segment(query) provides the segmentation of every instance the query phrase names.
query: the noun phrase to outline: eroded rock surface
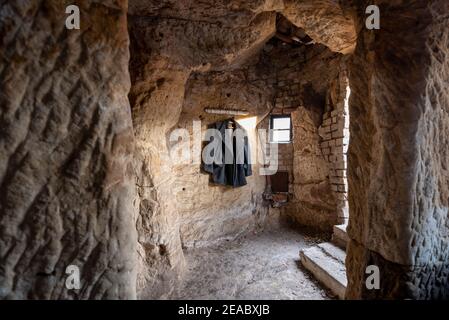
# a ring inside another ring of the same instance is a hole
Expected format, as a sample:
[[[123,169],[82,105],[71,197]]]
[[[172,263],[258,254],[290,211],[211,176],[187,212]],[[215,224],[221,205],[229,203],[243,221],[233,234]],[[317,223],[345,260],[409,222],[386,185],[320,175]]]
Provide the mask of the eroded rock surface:
[[[210,175],[201,170],[201,152],[195,153],[191,163],[185,164],[181,162],[173,167],[173,173],[176,177],[175,192],[180,218],[180,229],[182,242],[184,247],[195,247],[208,245],[226,239],[231,240],[245,233],[262,228],[267,214],[267,205],[262,198],[265,187],[266,177],[260,174],[260,163],[258,159],[258,138],[256,129],[258,124],[269,112],[272,107],[274,91],[274,86],[270,84],[270,68],[265,69],[257,63],[245,68],[226,72],[207,72],[203,74],[192,74],[187,84],[186,93],[182,114],[176,127],[177,129],[188,128],[192,152],[195,146],[201,150],[204,144],[194,140],[194,120],[201,128],[200,139],[204,138],[207,127],[216,122],[228,119],[229,115],[208,114],[203,110],[207,108],[245,110],[250,114],[246,116],[236,117],[248,134],[252,163],[253,175],[247,178],[247,185],[239,188],[233,188],[215,185],[211,181]],[[259,58],[252,57],[257,62]]]
[[[318,43],[322,43],[328,47],[333,51],[345,54],[354,52],[356,41],[356,35],[355,24],[350,10],[345,5],[345,1],[325,0],[284,0],[284,9],[281,13],[294,24],[306,30],[307,34]]]
[[[81,29],[69,32],[65,27],[65,3],[57,1],[7,1],[0,5],[0,106],[0,294],[0,298],[28,299],[136,298],[136,233],[132,203],[134,193],[132,160],[133,140],[131,117],[127,95],[130,85],[128,73],[127,1],[84,1],[81,7],[82,22]],[[81,273],[81,290],[67,290],[65,270],[68,265],[78,266]]]
[[[449,78],[447,13],[449,9],[448,1],[412,1],[392,3],[388,1],[378,1],[382,13],[382,26],[379,31],[371,32],[363,28],[364,21],[359,20],[360,30],[358,45],[350,67],[352,95],[350,104],[351,122],[351,141],[349,149],[349,185],[350,219],[348,233],[352,241],[349,250],[347,262],[349,281],[347,294],[348,298],[448,298],[449,249],[448,244],[448,188],[447,171],[449,160],[447,155],[448,137],[448,92],[443,85]],[[365,290],[363,283],[365,266],[376,263],[381,271],[381,290]],[[405,10],[411,14],[407,15],[400,14]]]

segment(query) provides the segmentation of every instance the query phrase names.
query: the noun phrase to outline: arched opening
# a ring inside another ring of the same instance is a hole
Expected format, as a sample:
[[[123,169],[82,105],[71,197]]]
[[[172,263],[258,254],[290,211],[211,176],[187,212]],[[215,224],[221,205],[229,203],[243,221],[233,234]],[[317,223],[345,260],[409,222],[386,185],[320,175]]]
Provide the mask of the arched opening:
[[[275,11],[255,13],[249,26],[241,21],[245,15],[234,17],[241,24],[218,27],[210,21],[200,22],[166,18],[155,11],[151,20],[130,5],[129,26],[131,42],[130,70],[132,82],[130,97],[137,148],[136,152],[138,221],[140,268],[138,278],[138,290],[142,297],[163,297],[217,298],[241,291],[239,298],[257,298],[257,285],[272,279],[265,298],[329,298],[321,287],[316,285],[308,272],[298,267],[298,251],[307,249],[323,238],[330,240],[335,225],[344,224],[346,217],[346,164],[344,150],[348,146],[343,133],[348,131],[345,107],[347,80],[345,56],[313,40],[304,29],[295,25],[282,14]],[[239,188],[219,185],[204,169],[202,158],[206,130],[232,117],[247,131],[252,161],[252,173]],[[274,118],[289,117],[291,141],[271,141]],[[222,287],[207,288],[204,279],[213,278],[219,284],[228,279],[231,283]],[[194,48],[184,47],[178,24],[188,31],[185,36]],[[238,280],[242,263],[246,263],[247,274],[252,280]],[[301,290],[291,278],[294,273],[308,290]],[[284,270],[276,278],[265,266],[272,263],[274,270]],[[279,252],[281,258],[277,262],[269,258],[268,252]],[[200,40],[196,33],[205,26],[210,27]],[[334,37],[328,44],[332,46],[348,47],[336,42]],[[304,228],[313,241],[299,231],[298,227]],[[285,288],[286,296],[276,291],[276,287]],[[349,44],[354,39],[349,31],[346,40]],[[251,249],[257,262],[251,266]],[[228,266],[228,272],[211,264]],[[276,190],[275,185],[282,185],[283,191]],[[339,20],[337,28],[345,28]],[[215,42],[219,33],[221,43]]]

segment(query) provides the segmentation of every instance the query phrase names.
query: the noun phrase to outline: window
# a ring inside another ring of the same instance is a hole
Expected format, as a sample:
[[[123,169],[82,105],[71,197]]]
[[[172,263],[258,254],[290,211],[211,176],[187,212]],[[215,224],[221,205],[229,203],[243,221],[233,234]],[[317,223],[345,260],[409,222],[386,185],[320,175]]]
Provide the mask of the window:
[[[290,115],[285,116],[283,115],[271,115],[270,122],[270,141],[273,143],[290,143],[292,138],[291,119]]]

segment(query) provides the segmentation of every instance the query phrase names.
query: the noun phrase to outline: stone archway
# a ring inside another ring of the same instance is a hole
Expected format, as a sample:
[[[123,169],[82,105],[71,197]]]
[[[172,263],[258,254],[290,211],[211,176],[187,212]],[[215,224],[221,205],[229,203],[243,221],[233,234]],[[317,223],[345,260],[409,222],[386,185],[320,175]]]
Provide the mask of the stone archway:
[[[300,4],[267,1],[257,2],[236,3],[231,6],[233,14],[229,14],[229,6],[221,2],[212,9],[200,3],[194,12],[180,2],[166,7],[147,7],[141,1],[130,1],[129,26],[131,41],[131,61],[130,66],[132,85],[130,95],[137,146],[135,162],[137,178],[137,189],[136,208],[138,212],[139,254],[140,260],[138,289],[151,288],[151,296],[158,297],[167,293],[182,274],[185,267],[180,233],[178,204],[171,191],[176,184],[172,171],[167,144],[168,131],[177,124],[181,113],[187,82],[192,73],[223,72],[237,68],[258,52],[275,33],[276,11],[291,16],[299,27],[303,26],[315,36],[316,41],[323,42],[336,51],[347,53],[354,47],[355,31],[349,15],[338,5],[332,2],[322,2],[321,7],[313,6],[311,0]],[[308,20],[303,16],[292,16],[294,11],[307,11]],[[324,30],[316,25],[319,19],[326,21]],[[337,34],[330,38],[330,33],[334,28]]]

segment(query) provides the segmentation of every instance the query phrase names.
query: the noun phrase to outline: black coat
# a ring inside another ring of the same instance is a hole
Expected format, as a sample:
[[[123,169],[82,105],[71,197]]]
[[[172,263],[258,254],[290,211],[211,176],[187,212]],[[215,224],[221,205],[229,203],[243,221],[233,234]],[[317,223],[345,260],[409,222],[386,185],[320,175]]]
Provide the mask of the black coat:
[[[211,164],[207,164],[203,163],[203,169],[212,175],[212,179],[215,184],[227,185],[235,187],[243,186],[247,184],[246,177],[251,176],[252,174],[250,155],[250,150],[248,138],[246,130],[237,123],[231,119],[229,119],[224,121],[215,123],[211,127],[221,134],[222,140],[222,151],[221,155],[218,155],[221,161],[215,161]],[[238,129],[242,130],[244,136],[243,145],[243,164],[241,160],[239,165],[237,159],[238,153],[236,139],[234,136],[233,140],[233,156],[232,163],[226,163],[225,158],[226,152],[232,152],[226,148],[225,141],[225,135],[226,129],[232,120],[234,123],[234,131]]]

